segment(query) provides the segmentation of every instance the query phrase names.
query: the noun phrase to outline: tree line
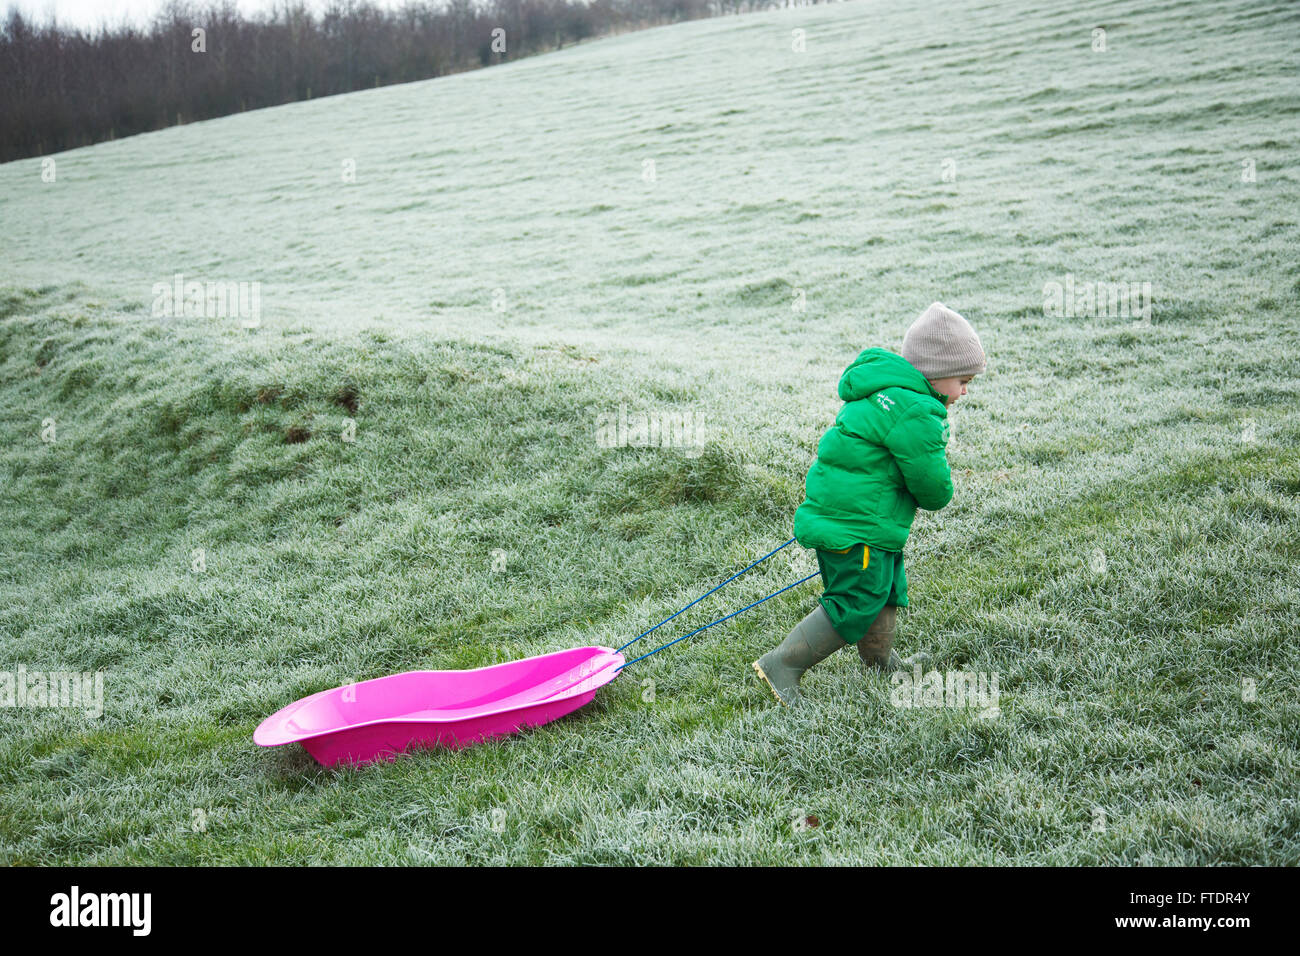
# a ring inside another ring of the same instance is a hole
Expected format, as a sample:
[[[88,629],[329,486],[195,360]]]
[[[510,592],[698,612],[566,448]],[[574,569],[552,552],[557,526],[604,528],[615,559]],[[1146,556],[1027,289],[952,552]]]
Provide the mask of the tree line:
[[[52,21],[36,23],[11,7],[0,29],[0,162],[45,154],[170,126],[278,104],[433,77],[497,63],[611,33],[691,19],[803,2],[807,0],[408,0],[403,6],[384,9],[367,0],[330,0],[317,10],[302,0],[284,0],[261,14],[243,15],[230,0],[213,0],[205,6],[173,0],[146,26],[106,24],[94,30],[65,28]]]

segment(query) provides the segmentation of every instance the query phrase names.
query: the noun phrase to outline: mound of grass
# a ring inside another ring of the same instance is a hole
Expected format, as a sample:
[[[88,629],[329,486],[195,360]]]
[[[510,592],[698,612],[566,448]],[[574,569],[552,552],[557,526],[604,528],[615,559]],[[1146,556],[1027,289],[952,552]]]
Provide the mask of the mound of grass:
[[[1065,413],[1048,436],[1006,425],[986,391],[963,410],[953,451],[960,500],[943,513],[922,516],[909,557],[913,601],[899,646],[918,666],[998,673],[1001,715],[892,707],[888,683],[863,679],[845,653],[808,676],[809,706],[797,714],[772,707],[746,664],[806,610],[817,589],[795,591],[632,670],[571,720],[465,752],[421,754],[367,770],[320,771],[300,750],[258,751],[250,734],[261,718],[294,698],[346,682],[419,667],[474,667],[579,643],[619,644],[785,537],[808,457],[818,410],[761,436],[745,432],[746,408],[779,399],[752,389],[701,447],[604,447],[596,423],[619,402],[645,409],[700,391],[699,383],[668,387],[612,355],[557,362],[555,349],[363,334],[349,337],[169,326],[85,304],[70,315],[63,292],[10,289],[0,335],[4,400],[3,655],[8,668],[104,670],[106,709],[97,720],[59,710],[0,710],[0,834],[6,862],[844,862],[1294,862],[1295,665],[1296,412],[1262,407],[1251,442],[1236,436],[1236,414],[1183,417],[1161,402],[1114,431],[1078,433]],[[784,554],[691,612],[683,631],[793,580],[806,557]]]

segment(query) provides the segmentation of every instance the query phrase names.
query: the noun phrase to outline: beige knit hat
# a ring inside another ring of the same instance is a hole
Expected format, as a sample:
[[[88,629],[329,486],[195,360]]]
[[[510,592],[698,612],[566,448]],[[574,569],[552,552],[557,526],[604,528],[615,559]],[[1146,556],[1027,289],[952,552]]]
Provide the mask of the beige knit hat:
[[[935,380],[952,377],[965,377],[985,372],[986,358],[979,337],[965,318],[936,301],[929,306],[919,318],[914,321],[905,334],[902,347],[902,356],[928,379]]]

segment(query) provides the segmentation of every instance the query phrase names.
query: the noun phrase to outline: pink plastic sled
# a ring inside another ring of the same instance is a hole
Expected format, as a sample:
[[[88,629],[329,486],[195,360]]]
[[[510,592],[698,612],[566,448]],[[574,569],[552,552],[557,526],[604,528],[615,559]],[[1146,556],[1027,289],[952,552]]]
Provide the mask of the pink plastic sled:
[[[407,748],[441,746],[458,749],[491,737],[513,733],[526,726],[539,726],[574,711],[594,699],[596,690],[614,679],[625,657],[612,649],[590,645],[472,670],[406,672],[323,691],[292,703],[264,720],[253,734],[255,743],[265,747],[300,742],[317,761],[327,767],[341,762],[362,764],[381,759],[390,761]]]

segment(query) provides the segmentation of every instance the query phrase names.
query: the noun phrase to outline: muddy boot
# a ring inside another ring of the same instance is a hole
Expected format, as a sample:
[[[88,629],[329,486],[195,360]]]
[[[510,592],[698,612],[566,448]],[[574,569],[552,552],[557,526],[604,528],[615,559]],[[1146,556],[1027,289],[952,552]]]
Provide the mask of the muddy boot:
[[[864,673],[869,675],[876,672],[890,673],[902,666],[899,657],[892,647],[895,633],[897,607],[886,605],[880,612],[865,635],[856,645],[860,656]]]
[[[806,670],[846,644],[832,626],[824,607],[819,603],[786,637],[780,645],[763,656],[752,665],[759,676],[773,692],[780,702],[789,706],[799,703],[799,681]]]

